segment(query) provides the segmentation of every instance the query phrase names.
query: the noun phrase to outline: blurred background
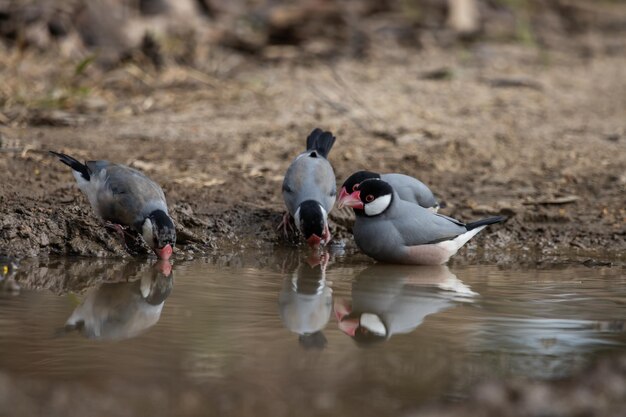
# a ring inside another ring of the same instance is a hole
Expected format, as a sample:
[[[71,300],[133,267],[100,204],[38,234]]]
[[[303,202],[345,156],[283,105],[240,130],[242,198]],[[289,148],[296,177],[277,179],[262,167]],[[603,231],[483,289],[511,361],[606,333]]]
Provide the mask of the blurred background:
[[[39,110],[78,108],[83,113],[100,112],[111,104],[104,93],[92,87],[112,87],[116,82],[127,88],[119,77],[103,86],[94,75],[125,67],[136,80],[176,67],[186,69],[185,75],[169,73],[172,83],[210,85],[215,79],[231,77],[244,68],[269,62],[288,61],[299,64],[326,63],[342,58],[359,60],[376,59],[388,62],[391,50],[403,55],[443,49],[453,56],[465,53],[468,58],[476,48],[486,42],[523,46],[539,51],[544,64],[550,61],[549,51],[566,51],[587,60],[599,55],[624,56],[626,24],[626,4],[619,0],[310,0],[295,1],[190,0],[1,0],[0,5],[0,65],[3,71],[0,93],[0,125],[75,124],[78,118],[59,113],[42,115]],[[445,66],[421,75],[431,79],[448,79],[455,75],[453,70]],[[506,86],[537,87],[538,83],[528,79],[498,81]],[[44,58],[29,67],[28,57]],[[11,78],[19,74],[27,85]],[[135,105],[132,112],[142,112]],[[29,74],[39,81],[28,80]]]
[[[3,0],[0,4],[0,36],[6,49],[47,51],[54,50],[62,57],[77,58],[92,54],[97,63],[104,67],[111,67],[128,60],[147,61],[156,68],[174,64],[211,69],[206,50],[218,47],[263,59],[356,57],[365,58],[373,49],[399,46],[415,50],[436,47],[450,47],[459,42],[494,41],[515,41],[544,48],[560,47],[565,40],[598,31],[618,37],[624,32],[623,2],[616,0],[583,1],[577,0],[319,0],[288,1],[164,0],[99,0],[91,1],[69,0]],[[593,46],[592,39],[579,44],[580,53],[589,53]],[[616,52],[620,47],[617,41],[606,46]]]

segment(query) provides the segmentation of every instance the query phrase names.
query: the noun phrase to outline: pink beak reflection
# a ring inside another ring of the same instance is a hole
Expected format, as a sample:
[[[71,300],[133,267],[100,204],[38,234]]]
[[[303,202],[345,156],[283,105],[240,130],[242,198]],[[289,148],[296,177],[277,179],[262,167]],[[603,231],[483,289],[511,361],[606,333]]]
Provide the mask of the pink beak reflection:
[[[348,318],[347,316],[351,313],[352,309],[350,303],[346,300],[341,298],[337,298],[334,303],[333,307],[336,319],[337,319],[339,329],[344,333],[352,337],[356,334],[356,331],[360,325],[359,318]]]
[[[153,249],[158,258],[164,260],[168,260],[171,256],[173,252],[171,245],[167,244],[162,248],[158,249],[157,247]]]
[[[161,259],[155,264],[155,268],[167,277],[171,274],[172,270],[172,266],[168,260],[165,260]]]

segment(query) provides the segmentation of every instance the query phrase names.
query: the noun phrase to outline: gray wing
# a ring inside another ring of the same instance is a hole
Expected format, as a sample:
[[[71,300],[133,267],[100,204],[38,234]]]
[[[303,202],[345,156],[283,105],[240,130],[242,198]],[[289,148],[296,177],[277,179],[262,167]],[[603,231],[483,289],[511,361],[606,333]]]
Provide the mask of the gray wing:
[[[387,215],[397,231],[401,235],[404,245],[409,246],[440,242],[441,241],[452,239],[461,234],[467,232],[467,229],[463,223],[449,217],[436,214],[418,205],[406,202],[398,199],[384,215]]]
[[[380,178],[392,186],[402,200],[418,204],[425,208],[429,208],[438,206],[437,200],[431,190],[423,183],[415,178],[402,174],[389,173],[391,174],[382,174]]]
[[[330,212],[334,204],[336,196],[336,180],[334,172],[329,162],[318,154],[315,156],[311,156],[314,152],[307,151],[297,157],[287,170],[283,183],[282,190],[283,197],[290,214],[294,214],[297,208],[303,201],[310,200],[314,200],[320,202],[326,211]]]
[[[153,211],[159,209],[168,212],[164,194],[160,186],[140,172],[127,166],[107,163],[103,161],[87,162],[89,169],[103,182],[100,186],[97,196],[98,209],[103,219],[126,225],[131,225],[143,219]]]
[[[110,166],[114,166],[117,164],[113,164],[108,161],[104,160],[98,160],[96,161],[87,161],[85,164],[93,175],[97,175],[104,169],[105,169]]]

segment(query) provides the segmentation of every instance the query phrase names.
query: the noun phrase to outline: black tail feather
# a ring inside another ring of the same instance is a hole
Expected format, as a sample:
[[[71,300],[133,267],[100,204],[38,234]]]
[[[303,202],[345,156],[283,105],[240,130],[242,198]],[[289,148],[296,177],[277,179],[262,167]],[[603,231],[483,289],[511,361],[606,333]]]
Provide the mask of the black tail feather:
[[[52,151],[48,151],[52,154],[57,156],[61,162],[73,169],[75,171],[79,172],[84,179],[88,181],[90,180],[90,175],[91,173],[88,167],[74,158],[69,156],[65,154]]]
[[[316,127],[307,138],[307,150],[313,150],[317,151],[320,155],[326,158],[332,147],[336,139],[331,132],[327,131],[326,132]]]
[[[309,150],[315,149],[315,145],[319,137],[323,132],[320,128],[315,128],[309,135],[307,138],[306,149]]]
[[[488,225],[505,221],[508,218],[505,216],[494,216],[496,217],[491,217],[483,219],[470,223],[468,223],[465,225],[468,231],[476,228],[481,226]]]

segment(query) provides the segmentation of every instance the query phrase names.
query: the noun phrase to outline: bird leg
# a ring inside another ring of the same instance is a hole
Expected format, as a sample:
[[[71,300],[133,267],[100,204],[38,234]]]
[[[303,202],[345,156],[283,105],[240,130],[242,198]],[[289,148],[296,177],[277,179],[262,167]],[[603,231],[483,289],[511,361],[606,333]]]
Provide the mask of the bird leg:
[[[132,239],[134,239],[134,237],[131,233],[127,231],[128,227],[115,223],[109,221],[105,221],[104,224],[105,227],[114,231],[117,235],[121,243],[126,251],[127,252],[134,255],[136,252],[130,249],[128,245],[126,240],[127,236]]]
[[[125,246],[125,238],[126,236],[125,227],[119,224],[110,222],[109,221],[105,221],[104,226],[116,232],[119,238]]]
[[[324,246],[328,245],[331,240],[332,240],[332,236],[330,232],[328,224],[326,224],[322,235],[323,244]]]
[[[287,210],[283,215],[282,222],[278,225],[277,230],[278,230],[282,228],[284,236],[287,237],[289,236],[289,232],[293,232],[294,229],[292,223],[292,218],[289,212]]]

